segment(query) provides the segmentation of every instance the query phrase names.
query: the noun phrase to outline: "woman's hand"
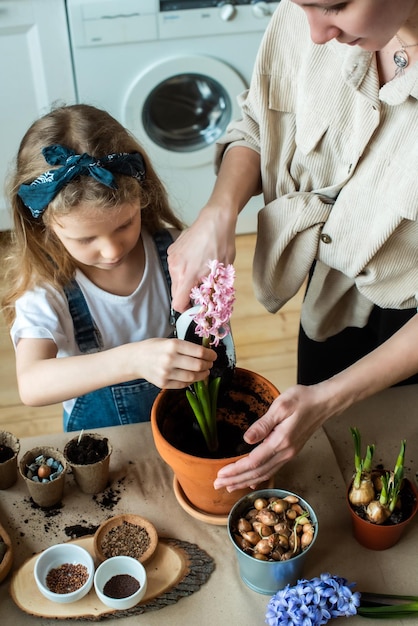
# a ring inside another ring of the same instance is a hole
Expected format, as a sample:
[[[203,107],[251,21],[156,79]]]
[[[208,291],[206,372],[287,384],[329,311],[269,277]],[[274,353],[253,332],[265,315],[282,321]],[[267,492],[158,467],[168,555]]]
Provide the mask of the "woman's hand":
[[[244,438],[247,443],[252,444],[261,443],[251,451],[249,455],[232,464],[227,465],[220,470],[214,484],[215,488],[226,487],[228,491],[249,487],[253,488],[259,483],[268,479],[281,467],[298,453],[316,430],[335,412],[323,390],[324,384],[308,386],[296,385],[288,389],[273,402],[266,414],[254,423],[246,432]]]
[[[288,389],[274,401],[265,415],[254,423],[246,432],[244,438],[250,444],[261,442],[248,456],[221,469],[215,482],[215,488],[225,487],[230,491],[246,487],[253,487],[272,476],[276,471],[297,454],[312,435],[326,420],[341,413],[356,402],[360,401],[409,377],[418,372],[418,313],[392,336],[377,348],[346,369],[329,379],[315,385],[308,386],[296,385]]]
[[[212,208],[208,205],[201,212],[198,218],[191,227],[181,233],[174,243],[168,249],[168,262],[172,283],[172,306],[175,311],[183,312],[190,307],[190,290],[199,283],[201,278],[208,274],[208,261],[216,259],[226,265],[233,262],[235,258],[235,220],[229,220],[229,224],[225,219],[220,219],[216,208]]]
[[[257,152],[246,147],[238,146],[227,151],[222,160],[213,192],[207,204],[201,211],[197,219],[190,228],[183,232],[168,249],[168,262],[172,283],[172,306],[175,311],[183,312],[190,306],[189,295],[191,290],[208,272],[207,263],[213,259],[226,264],[232,264],[235,258],[235,232],[238,215],[252,196],[261,193],[260,157]]]

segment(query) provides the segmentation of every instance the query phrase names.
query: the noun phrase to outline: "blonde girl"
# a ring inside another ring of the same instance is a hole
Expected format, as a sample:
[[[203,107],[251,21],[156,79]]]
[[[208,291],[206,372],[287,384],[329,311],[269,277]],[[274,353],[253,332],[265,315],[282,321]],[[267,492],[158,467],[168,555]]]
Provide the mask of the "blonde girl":
[[[167,268],[166,251],[183,226],[169,207],[165,191],[142,148],[126,129],[107,113],[94,107],[81,104],[56,108],[33,124],[23,137],[10,184],[10,194],[14,223],[11,246],[6,261],[6,292],[3,299],[3,310],[16,352],[16,367],[19,392],[23,403],[34,406],[64,402],[64,430],[80,430],[148,420],[152,403],[160,388],[181,388],[206,377],[216,356],[212,350],[171,337],[173,320],[170,304],[170,280]]]

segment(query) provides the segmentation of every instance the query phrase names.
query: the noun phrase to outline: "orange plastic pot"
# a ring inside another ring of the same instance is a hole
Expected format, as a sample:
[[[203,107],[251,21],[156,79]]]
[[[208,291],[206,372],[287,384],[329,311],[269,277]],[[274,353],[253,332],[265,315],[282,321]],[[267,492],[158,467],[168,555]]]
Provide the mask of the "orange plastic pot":
[[[388,549],[395,545],[401,538],[406,528],[411,522],[416,514],[418,509],[417,490],[409,480],[405,479],[405,484],[404,489],[410,489],[414,495],[415,499],[410,516],[403,521],[397,524],[376,524],[362,518],[358,515],[352,507],[348,499],[348,494],[351,487],[351,483],[347,491],[347,502],[351,517],[352,523],[353,535],[358,542],[363,546],[372,550],[383,550]]]
[[[219,458],[206,458],[188,453],[173,445],[170,433],[181,428],[179,416],[182,412],[191,412],[184,390],[163,390],[157,397],[152,408],[151,417],[151,425],[156,448],[161,457],[172,469],[187,499],[198,510],[211,515],[227,515],[235,503],[252,490],[243,489],[230,493],[225,489],[214,490],[213,484],[219,470],[227,464],[232,463],[246,455],[244,454]],[[277,388],[269,381],[260,375],[241,368],[236,368],[230,387],[226,395],[230,403],[233,399],[237,411],[227,411],[221,397],[219,402],[217,421],[224,420],[234,424],[238,424],[243,434],[252,423],[266,412],[273,401],[279,394]]]

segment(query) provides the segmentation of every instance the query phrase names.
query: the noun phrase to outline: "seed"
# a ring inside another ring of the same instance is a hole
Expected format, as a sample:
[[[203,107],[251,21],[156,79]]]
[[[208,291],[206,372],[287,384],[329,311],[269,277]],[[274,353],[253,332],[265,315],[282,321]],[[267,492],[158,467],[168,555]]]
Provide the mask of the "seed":
[[[47,478],[51,475],[51,469],[48,465],[44,464],[43,464],[39,467],[38,472],[38,477],[42,479]]]
[[[71,593],[81,588],[88,581],[88,572],[87,567],[81,564],[75,564],[65,563],[57,568],[54,568],[49,571],[46,577],[46,585],[53,593],[62,594]]]
[[[101,544],[102,552],[106,558],[119,555],[130,556],[137,559],[141,557],[150,545],[150,538],[148,533],[145,528],[123,521],[123,523],[110,529],[104,536]]]

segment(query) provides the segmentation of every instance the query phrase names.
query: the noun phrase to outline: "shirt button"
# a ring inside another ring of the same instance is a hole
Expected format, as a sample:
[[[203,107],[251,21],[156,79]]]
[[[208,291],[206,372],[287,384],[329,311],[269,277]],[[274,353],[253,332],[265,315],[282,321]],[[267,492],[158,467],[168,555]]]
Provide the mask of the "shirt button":
[[[323,243],[328,244],[332,242],[332,238],[328,234],[324,233],[322,233],[320,238]]]

